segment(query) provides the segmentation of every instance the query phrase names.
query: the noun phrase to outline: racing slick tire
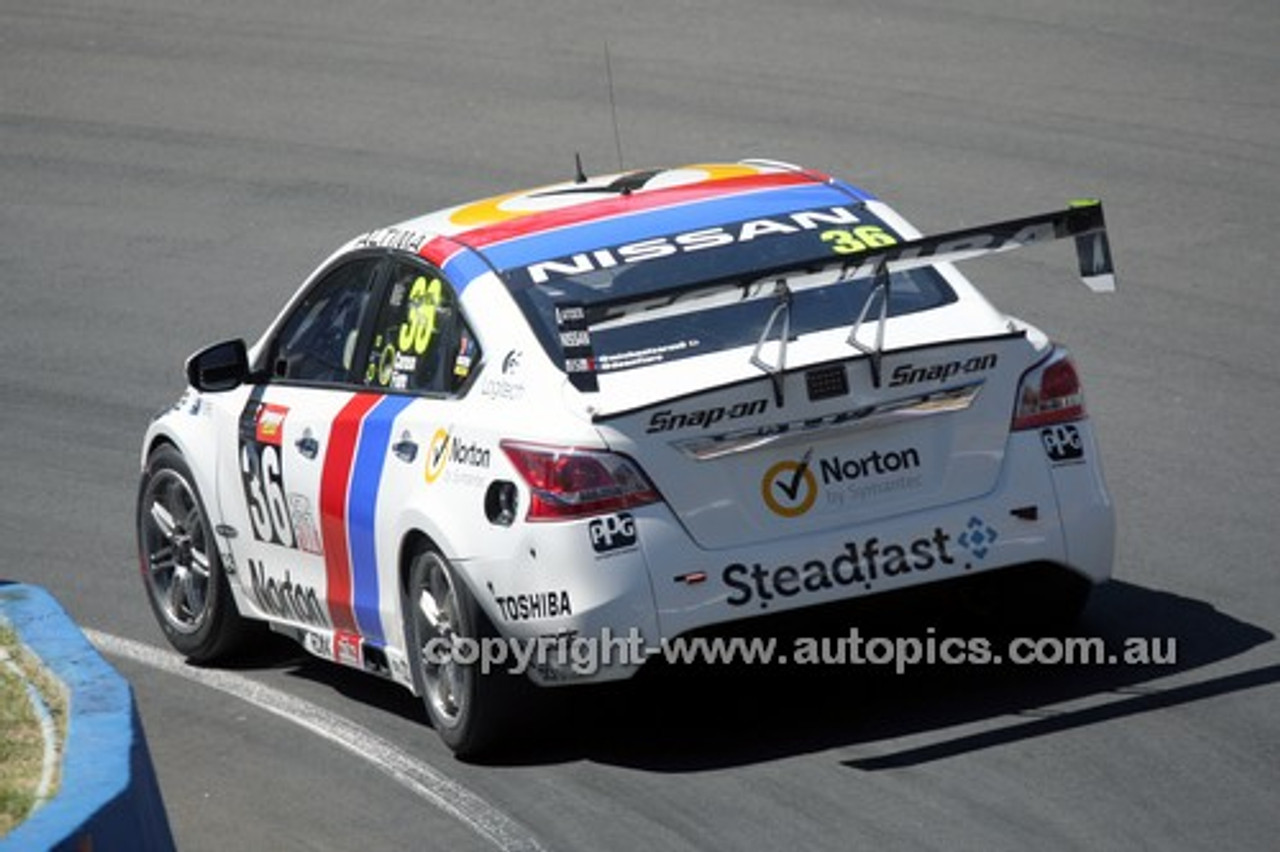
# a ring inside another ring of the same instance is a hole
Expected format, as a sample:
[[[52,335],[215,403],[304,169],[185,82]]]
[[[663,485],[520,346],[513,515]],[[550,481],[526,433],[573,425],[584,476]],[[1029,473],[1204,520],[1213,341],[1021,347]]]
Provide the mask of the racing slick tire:
[[[243,618],[236,608],[207,512],[190,469],[180,453],[171,445],[162,445],[149,456],[140,484],[136,511],[140,569],[150,605],[169,643],[192,663],[209,663],[228,657],[252,635],[255,624]]]
[[[479,661],[460,662],[450,651],[458,640],[474,640],[477,651],[484,640],[498,635],[456,570],[436,551],[425,546],[412,555],[405,586],[405,627],[413,676],[432,726],[446,745],[459,758],[476,757],[496,746],[509,732],[512,706],[523,677],[508,673],[503,667],[487,672]]]

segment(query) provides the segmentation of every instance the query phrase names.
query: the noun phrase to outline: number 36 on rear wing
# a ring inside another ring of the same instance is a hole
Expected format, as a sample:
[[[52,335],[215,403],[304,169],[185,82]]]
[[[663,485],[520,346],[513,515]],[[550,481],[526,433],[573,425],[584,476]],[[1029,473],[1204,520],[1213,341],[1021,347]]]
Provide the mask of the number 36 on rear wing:
[[[848,278],[859,278],[901,271],[946,262],[956,262],[1060,239],[1075,238],[1082,282],[1095,292],[1113,292],[1115,288],[1114,271],[1101,201],[1094,199],[1074,200],[1063,210],[929,236],[876,249],[850,252]]]

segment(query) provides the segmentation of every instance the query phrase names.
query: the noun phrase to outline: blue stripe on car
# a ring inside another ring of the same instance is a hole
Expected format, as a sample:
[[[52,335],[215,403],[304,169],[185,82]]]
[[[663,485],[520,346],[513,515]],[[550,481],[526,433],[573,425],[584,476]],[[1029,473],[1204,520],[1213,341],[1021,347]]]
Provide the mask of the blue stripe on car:
[[[379,609],[379,587],[376,556],[376,510],[381,478],[391,441],[392,426],[397,415],[413,401],[412,397],[395,395],[385,397],[371,410],[362,423],[348,496],[347,519],[353,583],[354,611],[359,632],[366,640],[381,644],[384,640]]]
[[[456,292],[460,295],[472,281],[491,270],[484,260],[471,249],[464,247],[446,260],[442,267],[446,277],[455,287]]]

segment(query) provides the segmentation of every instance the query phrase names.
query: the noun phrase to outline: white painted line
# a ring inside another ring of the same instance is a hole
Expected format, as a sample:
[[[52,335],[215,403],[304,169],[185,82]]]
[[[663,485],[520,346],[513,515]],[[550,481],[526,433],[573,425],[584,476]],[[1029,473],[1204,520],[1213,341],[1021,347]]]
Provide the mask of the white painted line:
[[[460,821],[497,848],[506,852],[539,852],[545,849],[528,830],[503,812],[429,764],[414,757],[354,722],[309,702],[237,674],[188,666],[179,655],[143,643],[85,628],[85,636],[104,653],[124,658],[232,695],[313,732],[372,764],[402,786]]]

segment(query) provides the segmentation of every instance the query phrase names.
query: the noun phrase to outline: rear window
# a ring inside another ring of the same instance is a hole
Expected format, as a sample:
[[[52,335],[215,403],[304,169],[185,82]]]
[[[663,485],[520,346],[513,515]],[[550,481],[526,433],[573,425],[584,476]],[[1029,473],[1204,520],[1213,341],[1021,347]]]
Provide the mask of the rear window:
[[[585,353],[591,360],[591,372],[611,372],[753,345],[759,340],[779,302],[781,286],[790,292],[789,324],[792,337],[854,324],[876,288],[873,278],[843,280],[842,267],[857,251],[899,243],[902,237],[861,206],[798,212],[765,220],[751,220],[584,251],[505,271],[503,276],[554,361],[561,364]],[[891,274],[888,316],[895,317],[938,307],[956,300],[954,292],[935,269],[927,267]],[[586,336],[565,337],[564,312],[581,309]],[[774,339],[781,332],[777,320],[769,335]],[[869,316],[879,315],[880,304],[873,304]]]

